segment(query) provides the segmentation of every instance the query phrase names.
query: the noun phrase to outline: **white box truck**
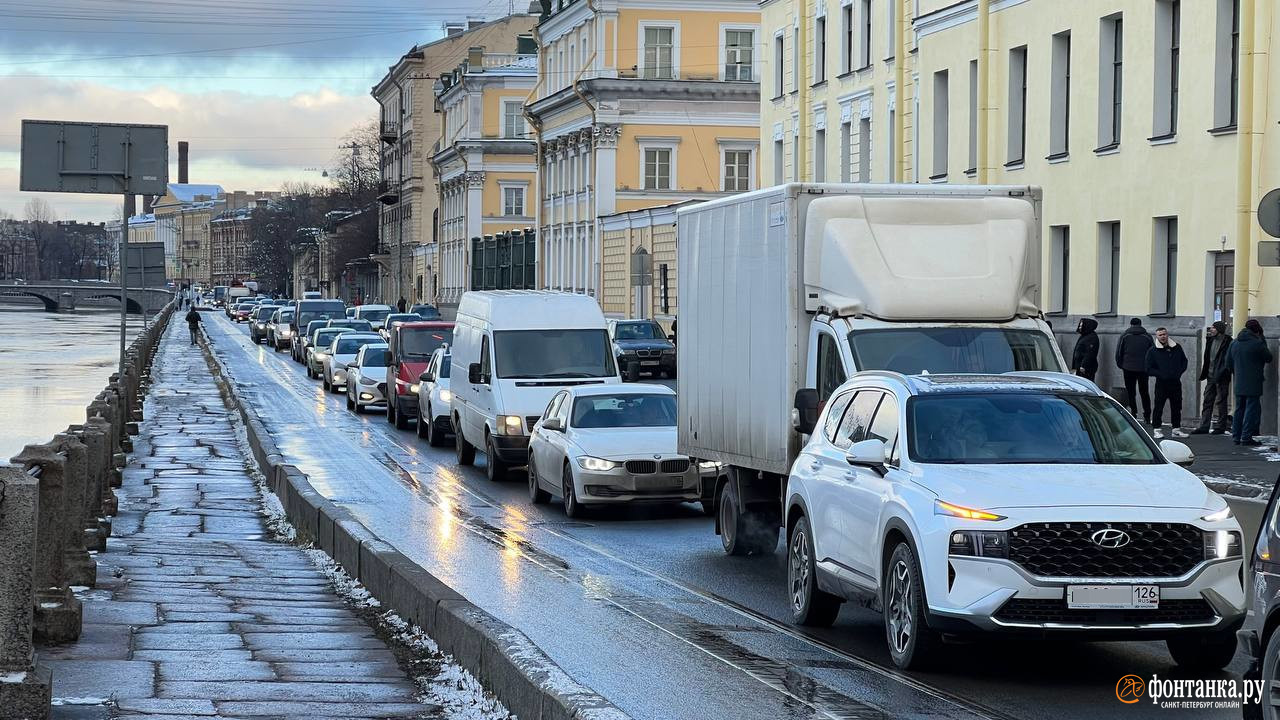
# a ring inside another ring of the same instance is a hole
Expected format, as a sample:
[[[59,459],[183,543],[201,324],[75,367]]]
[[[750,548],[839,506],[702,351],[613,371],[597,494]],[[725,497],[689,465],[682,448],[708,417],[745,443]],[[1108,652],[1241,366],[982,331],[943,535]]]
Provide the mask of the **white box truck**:
[[[715,527],[728,554],[768,553],[776,547],[787,474],[803,442],[793,418],[801,410],[812,412],[813,389],[820,404],[855,371],[890,370],[911,373],[1062,371],[1067,367],[1040,310],[1040,189],[1026,186],[787,184],[681,208],[677,219],[680,273],[678,335],[678,451],[698,460],[721,463],[726,471],[703,489],[707,506],[714,499]]]

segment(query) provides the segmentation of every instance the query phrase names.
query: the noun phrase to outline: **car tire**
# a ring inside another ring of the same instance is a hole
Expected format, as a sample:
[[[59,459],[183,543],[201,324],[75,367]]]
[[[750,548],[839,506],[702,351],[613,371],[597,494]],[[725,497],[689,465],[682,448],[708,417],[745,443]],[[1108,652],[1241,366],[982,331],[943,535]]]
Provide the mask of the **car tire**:
[[[565,516],[570,519],[575,519],[584,517],[586,513],[586,507],[580,504],[577,497],[571,470],[566,462],[562,472],[562,499],[564,508]]]
[[[332,385],[326,372],[322,379],[322,383],[323,387],[326,392],[332,392]]]
[[[427,419],[424,419],[420,416],[418,421],[420,425],[424,424],[427,428],[428,445],[435,447],[444,447],[447,443],[447,435],[435,424],[434,415],[430,406],[427,407],[428,412]]]
[[[425,422],[420,412],[419,411],[416,426],[416,435],[421,439],[427,440],[429,445],[434,445],[430,433],[431,423]]]
[[[1185,634],[1166,639],[1166,646],[1175,663],[1181,668],[1196,671],[1219,671],[1228,666],[1234,659],[1238,645],[1235,632],[1210,632],[1206,633]]]
[[[551,497],[549,493],[542,488],[538,482],[532,452],[530,452],[529,462],[527,468],[529,488],[529,494],[531,503],[535,505],[540,505],[548,503]]]
[[[397,408],[395,414],[393,423],[395,428],[401,430],[409,430],[409,418]],[[393,394],[387,405],[389,409],[394,406],[398,406],[398,400],[396,395]]]
[[[397,421],[396,418],[396,403],[389,401],[388,404],[386,414],[386,419],[389,424],[395,425]]]
[[[735,484],[731,478],[721,486],[715,505],[718,512],[722,546],[726,554],[734,556],[765,555],[776,551],[778,532],[775,523],[758,513],[740,512]]]
[[[359,413],[358,408],[352,400],[350,393],[346,393],[346,404],[348,409]]]
[[[485,443],[486,465],[486,475],[489,480],[495,482],[499,482],[506,479],[509,467],[497,457],[491,434],[486,436]]]
[[[792,620],[797,625],[820,627],[828,627],[834,623],[843,600],[818,588],[816,560],[812,532],[807,517],[802,516],[797,521],[788,538],[787,574],[787,586],[790,593]]]
[[[456,442],[455,447],[457,464],[461,466],[470,466],[474,464],[475,458],[475,447],[466,440],[460,429],[455,426],[456,438]]]
[[[936,657],[941,641],[939,635],[928,626],[925,616],[926,601],[923,589],[922,575],[914,552],[909,544],[901,542],[895,547],[887,564],[882,580],[882,604],[886,639],[892,661],[899,668],[905,670],[920,670]]]

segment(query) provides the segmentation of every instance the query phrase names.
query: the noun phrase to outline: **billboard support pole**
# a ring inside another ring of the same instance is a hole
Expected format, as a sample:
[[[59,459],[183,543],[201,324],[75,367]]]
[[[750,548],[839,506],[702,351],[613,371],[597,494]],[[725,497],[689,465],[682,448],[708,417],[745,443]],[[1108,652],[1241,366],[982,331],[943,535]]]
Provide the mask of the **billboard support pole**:
[[[127,247],[129,228],[128,194],[122,197],[122,230],[119,248],[120,285],[121,291],[119,342],[119,372],[123,379],[126,350],[127,300],[127,282],[128,260]]]

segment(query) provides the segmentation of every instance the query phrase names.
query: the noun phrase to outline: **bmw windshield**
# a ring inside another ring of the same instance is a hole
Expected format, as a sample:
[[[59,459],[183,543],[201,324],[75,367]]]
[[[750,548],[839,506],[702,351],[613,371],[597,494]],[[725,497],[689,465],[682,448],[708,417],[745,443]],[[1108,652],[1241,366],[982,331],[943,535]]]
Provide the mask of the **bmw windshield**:
[[[909,455],[914,462],[952,464],[1154,464],[1163,462],[1152,443],[1121,408],[1109,398],[1071,393],[1018,392],[978,393],[942,393],[912,397],[908,404]]]

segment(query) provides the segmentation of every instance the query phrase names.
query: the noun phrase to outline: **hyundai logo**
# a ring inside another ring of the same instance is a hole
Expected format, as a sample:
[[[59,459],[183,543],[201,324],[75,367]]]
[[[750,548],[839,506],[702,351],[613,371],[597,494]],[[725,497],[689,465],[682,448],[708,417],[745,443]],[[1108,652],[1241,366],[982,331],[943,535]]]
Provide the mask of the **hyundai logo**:
[[[1109,528],[1096,531],[1091,535],[1091,540],[1097,545],[1104,548],[1114,549],[1122,547],[1130,543],[1130,536],[1124,531]]]

